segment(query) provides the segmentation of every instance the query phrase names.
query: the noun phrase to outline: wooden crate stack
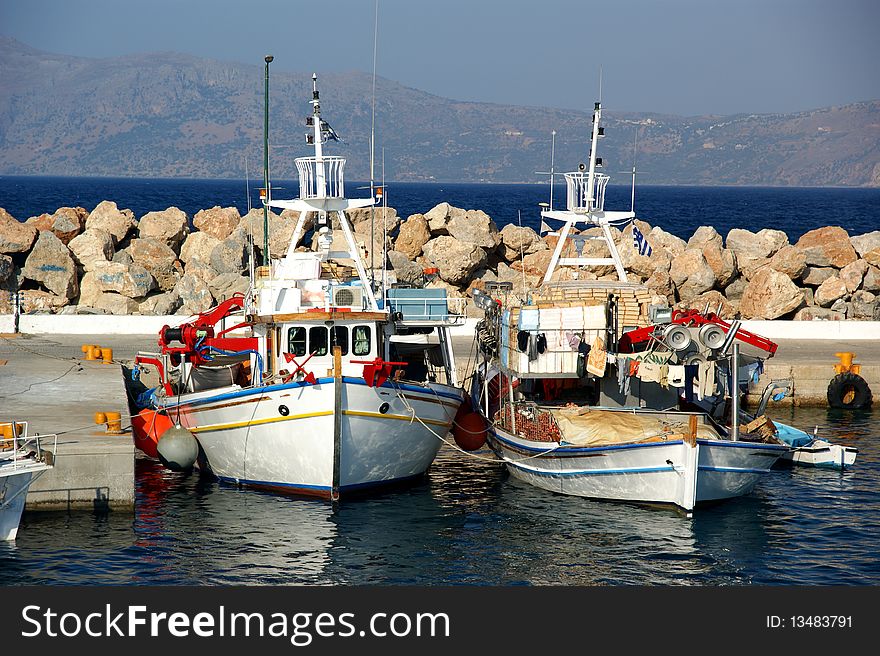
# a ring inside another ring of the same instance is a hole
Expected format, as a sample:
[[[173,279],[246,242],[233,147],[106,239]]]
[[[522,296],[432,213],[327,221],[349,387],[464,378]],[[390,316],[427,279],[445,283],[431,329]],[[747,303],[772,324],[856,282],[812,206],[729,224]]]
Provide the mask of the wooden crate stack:
[[[602,285],[586,286],[562,286],[553,287],[533,293],[532,301],[540,308],[545,307],[568,307],[602,305],[606,303],[609,294],[614,294],[618,303],[618,322],[621,327],[628,326],[644,326],[649,325],[648,310],[651,300],[651,295],[647,288],[641,287],[618,287]]]
[[[328,278],[338,280],[347,280],[355,277],[355,271],[352,266],[342,265],[332,261],[321,263],[322,278]]]

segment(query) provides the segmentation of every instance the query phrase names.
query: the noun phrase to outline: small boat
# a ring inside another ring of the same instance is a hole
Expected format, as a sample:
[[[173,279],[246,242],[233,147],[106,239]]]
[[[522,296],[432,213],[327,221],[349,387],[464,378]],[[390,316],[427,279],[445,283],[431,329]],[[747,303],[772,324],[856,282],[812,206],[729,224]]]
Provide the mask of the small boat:
[[[789,447],[774,436],[729,429],[702,411],[684,412],[678,409],[678,391],[647,372],[676,362],[675,329],[667,330],[670,309],[654,301],[646,286],[629,282],[610,228],[624,228],[635,220],[635,212],[604,210],[604,192],[609,176],[597,172],[596,145],[601,135],[601,103],[595,103],[589,168],[564,174],[567,188],[567,210],[545,209],[541,219],[564,222],[542,284],[524,299],[510,299],[510,286],[487,285],[487,293],[475,295],[475,303],[486,312],[478,328],[478,341],[484,360],[473,379],[470,400],[485,420],[488,444],[513,477],[553,492],[608,500],[675,505],[690,514],[697,505],[749,494]],[[626,352],[624,335],[639,329],[660,335],[658,347],[639,354]],[[613,268],[619,280],[601,280],[580,278],[585,266]],[[646,374],[632,386],[626,385],[629,363],[641,361]],[[633,223],[633,246],[646,254],[646,242]],[[592,248],[585,252],[587,241],[604,242],[608,253],[604,258]]]
[[[33,481],[53,467],[55,449],[57,437],[53,435],[35,436],[27,436],[27,422],[18,423],[13,421],[1,424],[2,434],[0,438],[0,540],[15,540],[17,535],[21,518],[29,488]],[[46,448],[49,439],[53,440],[51,450]]]
[[[321,115],[317,78],[313,75],[312,114],[307,117],[307,142],[314,146],[314,156],[296,158],[301,194],[292,200],[275,200],[267,183],[263,207],[300,212],[287,252],[255,269],[247,295],[232,297],[176,328],[164,327],[159,336],[160,353],[138,353],[136,366],[154,368],[159,384],[147,394],[149,404],[135,422],[135,438],[144,452],[154,452],[170,467],[182,470],[194,464],[223,481],[281,492],[338,500],[342,495],[420,478],[433,462],[466,395],[456,379],[449,329],[464,322],[464,313],[454,311],[444,289],[396,287],[382,257],[369,272],[346,211],[374,206],[377,198],[347,199],[344,194],[344,157],[326,155],[323,149],[331,130]],[[310,216],[316,216],[312,251],[297,250]]]
[[[843,470],[851,466],[855,463],[858,452],[856,448],[832,443],[817,436],[816,432],[811,434],[776,420],[772,420],[777,429],[777,437],[793,449],[782,457],[782,461],[796,465]]]

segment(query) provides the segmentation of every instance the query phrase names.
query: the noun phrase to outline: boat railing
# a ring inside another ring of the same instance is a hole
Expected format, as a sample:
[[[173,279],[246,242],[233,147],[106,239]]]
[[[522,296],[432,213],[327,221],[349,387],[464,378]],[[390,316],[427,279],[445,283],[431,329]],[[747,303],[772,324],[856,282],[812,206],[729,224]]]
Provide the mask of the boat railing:
[[[403,289],[388,289],[388,307],[395,322],[400,325],[431,325],[454,326],[461,325],[465,322],[467,306],[470,300],[466,297],[447,297],[444,290],[428,289]]]
[[[590,187],[590,175],[586,172],[570,172],[564,174],[567,187],[567,209],[572,212],[583,213],[594,211],[600,212],[604,211],[604,198],[606,186],[609,180],[609,175],[594,173],[592,191]]]
[[[322,157],[309,157],[297,158],[295,162],[298,170],[300,187],[300,199],[344,198],[344,174],[345,158],[336,156],[324,156]]]
[[[52,466],[57,447],[57,434],[33,435],[28,435],[28,422],[7,422],[0,425],[0,463],[6,469],[14,471],[29,469],[33,469],[35,464]]]

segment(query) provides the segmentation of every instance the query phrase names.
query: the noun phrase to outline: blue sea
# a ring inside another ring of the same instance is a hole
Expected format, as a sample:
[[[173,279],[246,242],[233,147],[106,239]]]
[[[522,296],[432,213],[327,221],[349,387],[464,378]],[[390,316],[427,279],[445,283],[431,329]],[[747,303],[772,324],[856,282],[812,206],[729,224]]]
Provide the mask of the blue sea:
[[[711,225],[724,236],[732,228],[756,230],[771,228],[785,231],[793,244],[804,232],[829,225],[843,226],[851,236],[880,229],[880,189],[855,188],[708,187],[636,185],[635,210],[639,218],[687,240],[700,225]],[[138,219],[148,212],[176,206],[192,218],[197,211],[215,206],[236,206],[243,215],[251,207],[260,207],[258,192],[260,181],[226,180],[71,178],[2,176],[0,180],[0,205],[20,221],[44,213],[51,213],[63,206],[81,206],[91,211],[102,200],[112,200],[121,208],[130,208]],[[414,213],[424,213],[442,201],[463,209],[482,209],[500,226],[517,223],[537,229],[540,224],[539,203],[550,202],[551,188],[546,184],[391,183],[386,186],[386,201],[403,219]],[[608,185],[605,207],[610,210],[629,210],[631,203],[631,187]],[[281,198],[295,197],[299,190],[297,181],[273,182],[274,197]],[[565,185],[557,183],[552,190],[554,207],[563,207],[565,200]],[[346,190],[349,197],[369,196],[364,183],[351,183]]]

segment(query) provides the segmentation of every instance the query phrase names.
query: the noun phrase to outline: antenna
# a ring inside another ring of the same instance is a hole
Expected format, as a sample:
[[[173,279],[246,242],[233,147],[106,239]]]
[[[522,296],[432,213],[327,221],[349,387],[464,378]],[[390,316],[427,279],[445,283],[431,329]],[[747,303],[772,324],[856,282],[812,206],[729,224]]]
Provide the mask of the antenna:
[[[631,205],[631,212],[635,213],[634,212],[635,181],[636,177],[636,162],[637,146],[638,130],[638,126],[636,126],[634,138],[633,156],[632,175]]]
[[[550,179],[550,188],[549,211],[553,211],[553,197],[554,175],[555,171],[554,167],[555,157],[555,144],[556,130],[551,131],[551,156]]]
[[[378,32],[379,0],[376,0],[375,5],[374,39],[373,50],[372,98],[371,136],[370,137],[370,186],[371,198],[375,199],[374,184],[375,178],[374,174],[375,128],[375,122],[376,72],[377,52]],[[371,288],[375,288],[375,260],[374,255],[375,233],[375,202],[371,207],[371,234],[370,257],[370,280]],[[384,209],[383,211],[383,228],[385,222]]]

